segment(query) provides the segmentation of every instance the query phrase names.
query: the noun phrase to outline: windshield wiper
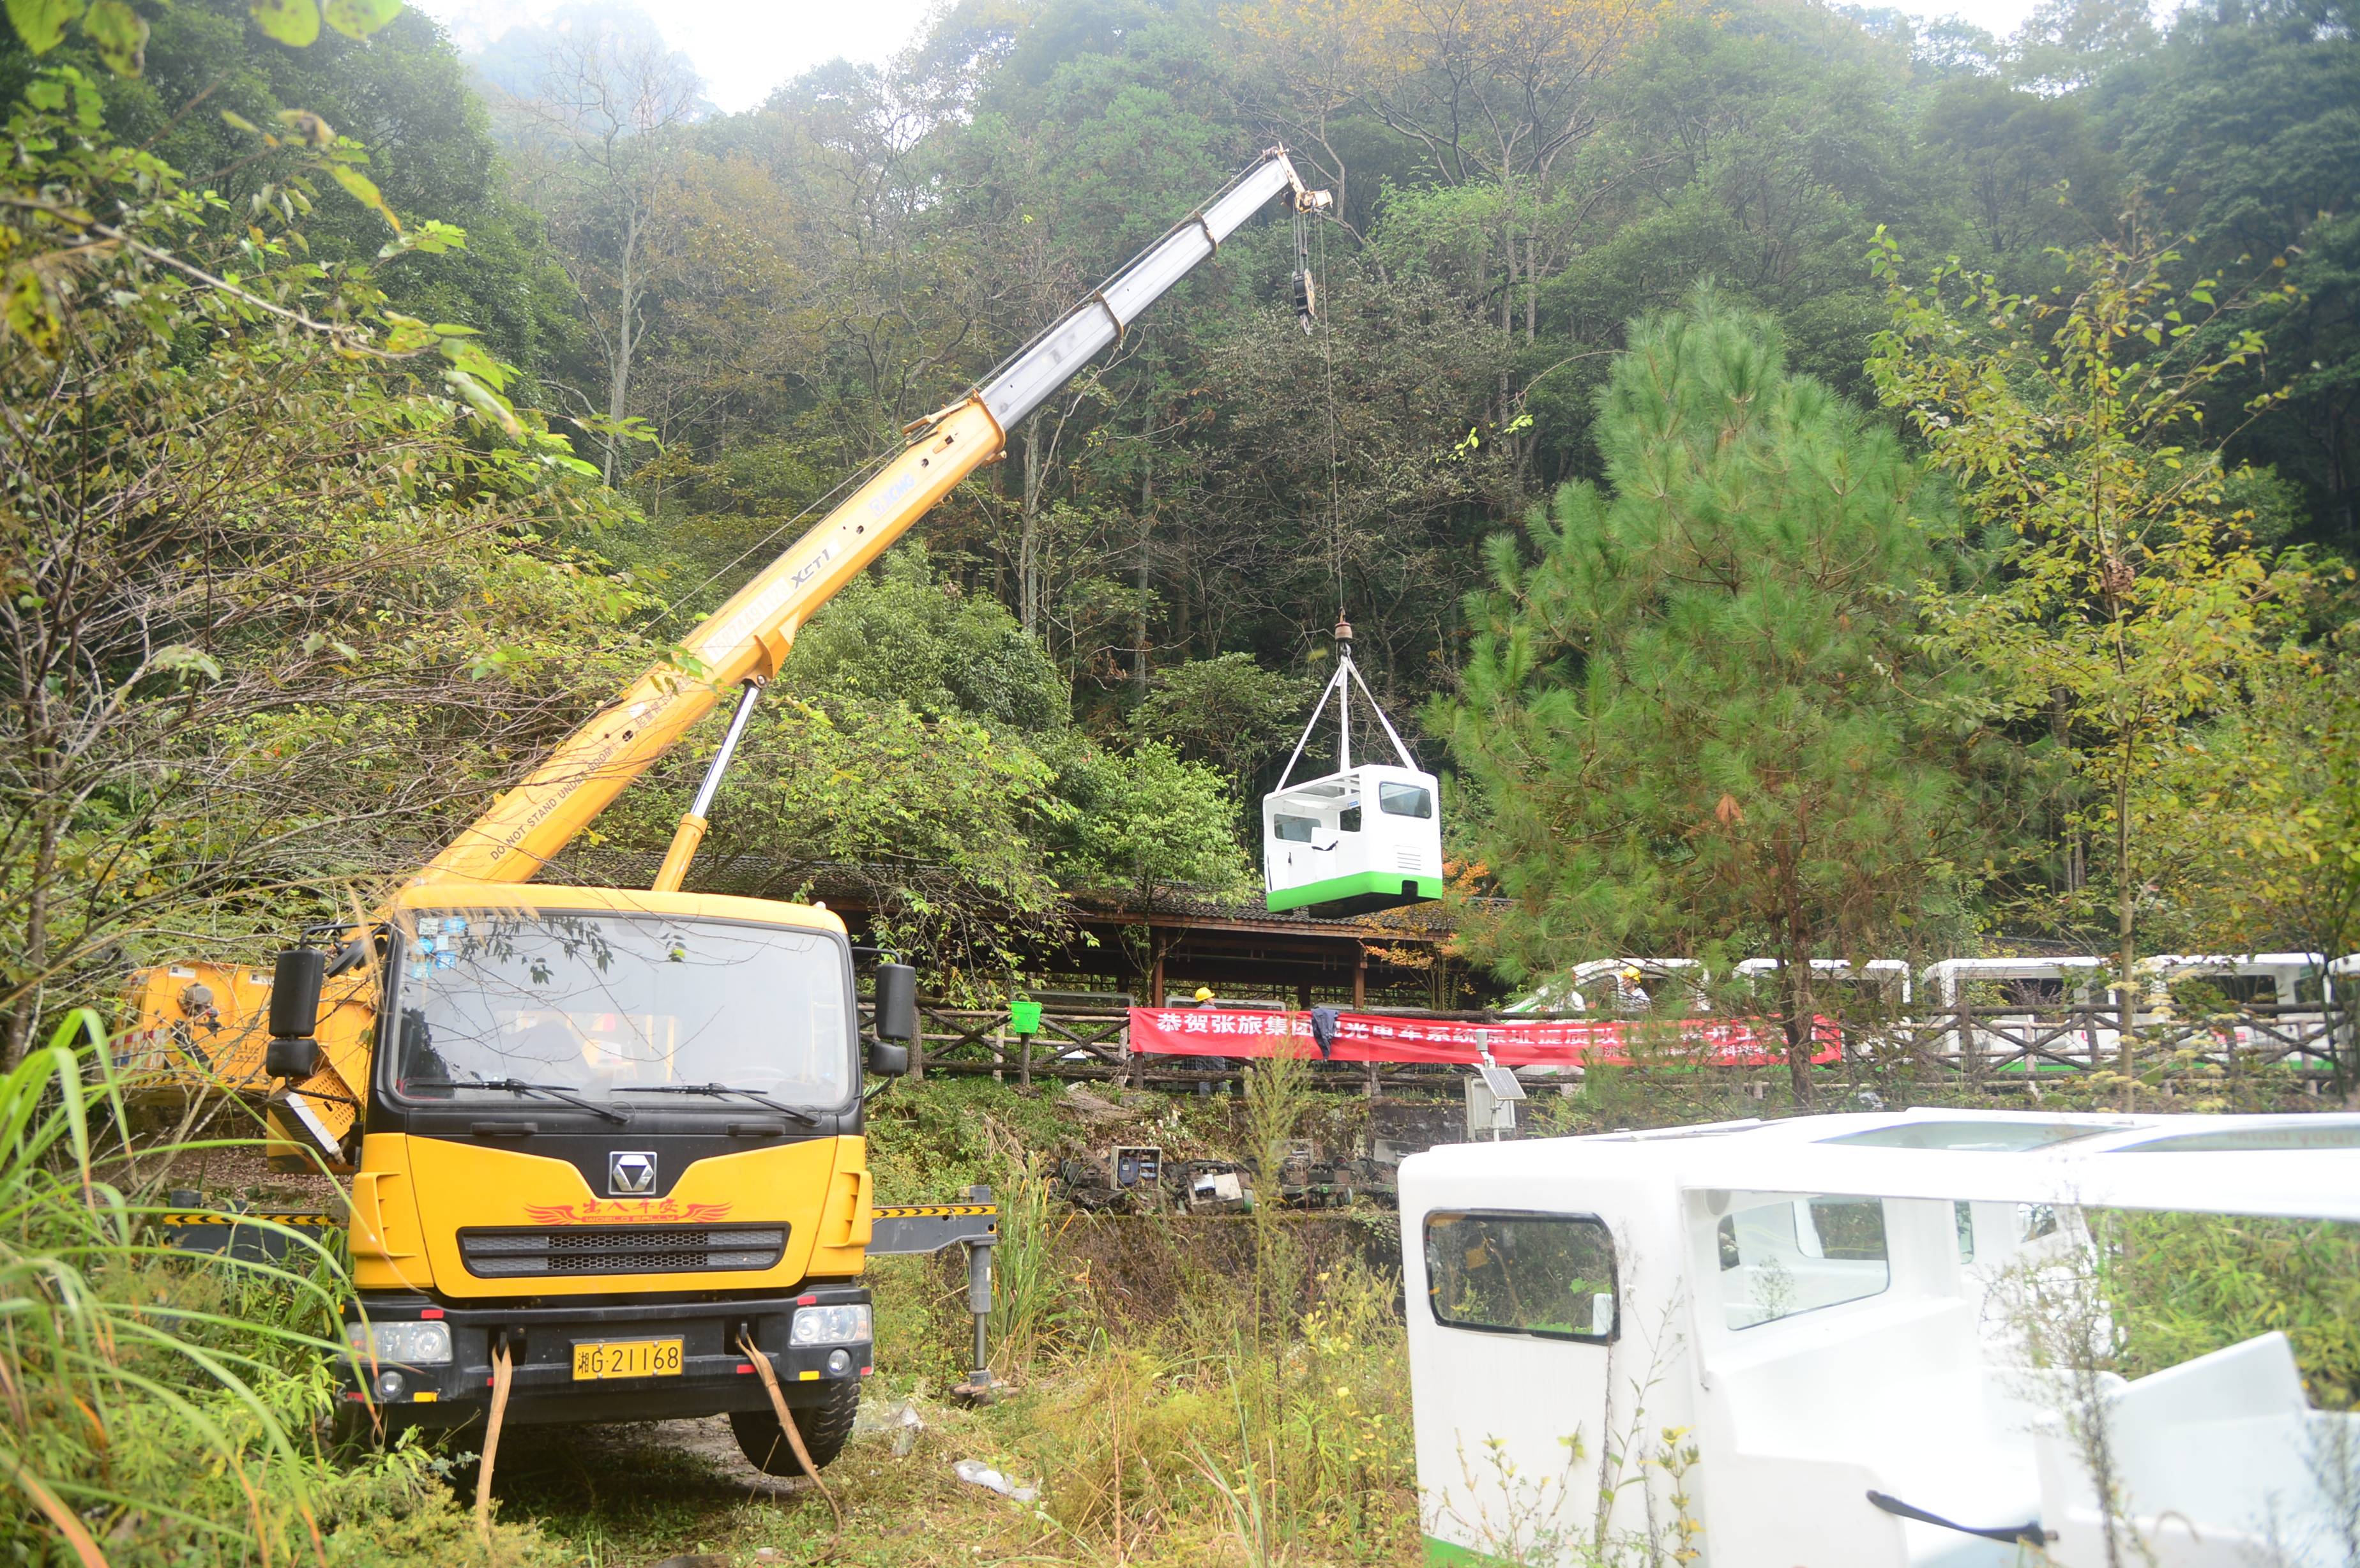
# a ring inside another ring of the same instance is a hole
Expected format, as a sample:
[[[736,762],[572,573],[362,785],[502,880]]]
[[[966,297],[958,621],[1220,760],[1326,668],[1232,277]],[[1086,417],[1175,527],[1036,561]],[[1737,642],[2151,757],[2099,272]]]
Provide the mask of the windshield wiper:
[[[520,1094],[532,1094],[571,1105],[588,1111],[617,1125],[628,1125],[632,1118],[629,1113],[601,1105],[558,1085],[531,1082],[511,1077],[496,1080],[411,1079],[408,1083],[421,1087],[453,1088],[479,1088],[506,1091]]]
[[[717,1096],[737,1095],[748,1099],[794,1120],[814,1127],[819,1125],[822,1118],[750,1090],[715,1083],[697,1084],[617,1085],[617,1093],[650,1093]]]

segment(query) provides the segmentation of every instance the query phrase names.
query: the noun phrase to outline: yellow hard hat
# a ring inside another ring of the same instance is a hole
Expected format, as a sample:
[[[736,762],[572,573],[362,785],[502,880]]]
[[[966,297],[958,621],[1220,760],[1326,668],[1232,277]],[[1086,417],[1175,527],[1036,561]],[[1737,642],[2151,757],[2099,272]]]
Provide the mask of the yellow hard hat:
[[[1636,981],[1642,978],[1642,973],[1636,966],[1626,966],[1621,972],[1621,977],[1626,980]]]
[[[1214,999],[1214,992],[1207,986],[1199,985],[1194,993],[1194,999],[1201,1002]]]

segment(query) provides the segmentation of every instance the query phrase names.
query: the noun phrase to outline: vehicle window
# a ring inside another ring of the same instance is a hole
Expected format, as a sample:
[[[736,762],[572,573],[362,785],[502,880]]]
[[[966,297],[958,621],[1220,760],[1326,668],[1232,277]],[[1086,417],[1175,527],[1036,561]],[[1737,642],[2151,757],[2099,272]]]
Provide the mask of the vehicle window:
[[[1340,832],[1356,833],[1361,831],[1362,808],[1357,803],[1342,810],[1338,815],[1338,827]]]
[[[726,1084],[820,1108],[841,1105],[852,1092],[854,1049],[843,947],[827,935],[735,921],[617,913],[493,910],[418,916],[401,935],[393,1088],[406,1097],[435,1099],[495,1093],[482,1086],[511,1079],[597,1098],[690,1085]]]
[[[1380,808],[1384,813],[1427,820],[1432,816],[1433,805],[1431,792],[1422,787],[1381,781],[1378,788]]]
[[[1955,1201],[1954,1211],[1958,1257],[1961,1263],[1972,1263],[1975,1257],[1975,1240],[1972,1203],[1965,1201]]]
[[[2121,1129],[2125,1124],[2097,1125],[2047,1121],[2005,1121],[1986,1120],[1904,1122],[1823,1139],[1827,1145],[1970,1151],[2008,1152],[2032,1150]]]
[[[1883,1203],[1874,1198],[1810,1197],[1749,1204],[1720,1218],[1716,1229],[1725,1319],[1731,1328],[1743,1329],[1882,1293],[1890,1284]]]
[[[1281,841],[1311,844],[1317,825],[1316,818],[1280,814],[1273,817],[1273,831],[1275,837]]]
[[[1616,1330],[1615,1268],[1612,1236],[1604,1223],[1592,1217],[1524,1214],[1437,1212],[1426,1221],[1425,1249],[1430,1305],[1437,1322],[1453,1327],[1600,1343],[1613,1337]]]
[[[2312,1149],[2346,1149],[2360,1148],[2360,1122],[2323,1122],[2316,1127],[2240,1127],[2225,1131],[2179,1133],[2118,1148],[2114,1152],[2263,1151]]]

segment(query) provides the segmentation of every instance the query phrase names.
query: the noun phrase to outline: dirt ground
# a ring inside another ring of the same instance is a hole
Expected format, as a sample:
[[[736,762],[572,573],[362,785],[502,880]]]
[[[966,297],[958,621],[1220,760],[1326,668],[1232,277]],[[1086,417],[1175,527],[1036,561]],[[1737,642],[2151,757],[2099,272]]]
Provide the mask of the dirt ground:
[[[725,1418],[580,1428],[525,1428],[503,1436],[495,1478],[495,1504],[503,1521],[528,1519],[585,1568],[643,1568],[679,1557],[707,1559],[695,1568],[770,1563],[847,1562],[923,1568],[1072,1554],[1072,1547],[1042,1512],[956,1479],[950,1466],[958,1458],[997,1459],[993,1415],[928,1403],[907,1454],[896,1455],[892,1432],[876,1429],[899,1401],[871,1401],[867,1430],[822,1474],[846,1519],[839,1535],[827,1503],[809,1482],[766,1476],[742,1460]],[[1042,1476],[1017,1475],[1019,1485],[1038,1485]]]

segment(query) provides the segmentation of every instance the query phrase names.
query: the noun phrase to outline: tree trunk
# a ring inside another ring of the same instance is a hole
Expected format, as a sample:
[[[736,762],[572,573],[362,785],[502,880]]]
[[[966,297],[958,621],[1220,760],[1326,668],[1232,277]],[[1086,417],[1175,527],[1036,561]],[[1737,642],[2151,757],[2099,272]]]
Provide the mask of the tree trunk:
[[[2117,909],[2117,977],[2115,988],[2117,1010],[2119,1070],[2125,1079],[2123,1109],[2130,1111],[2135,1096],[2136,993],[2135,922],[2136,909],[2127,812],[2130,789],[2127,758],[2115,785]]]
[[[1816,1048],[1810,941],[1791,871],[1783,892],[1783,931],[1777,956],[1784,1003],[1782,1020],[1793,1093],[1798,1106],[1808,1108],[1813,1104],[1811,1059]]]
[[[1141,489],[1135,568],[1136,602],[1133,615],[1133,660],[1131,681],[1134,702],[1143,702],[1148,694],[1148,601],[1153,498],[1153,444],[1154,408],[1152,387],[1143,401],[1142,425]]]
[[[1505,226],[1503,235],[1503,278],[1499,313],[1502,340],[1502,352],[1495,429],[1503,431],[1511,418],[1509,405],[1512,393],[1512,381],[1508,363],[1514,343],[1513,308],[1518,291],[1516,236],[1511,224]]]
[[[1786,1039],[1791,1086],[1797,1106],[1808,1108],[1813,1105],[1814,1093],[1811,1076],[1811,1059],[1815,1051],[1814,1006],[1808,951],[1798,955],[1781,955],[1780,973],[1785,998],[1783,1030]]]
[[[38,801],[37,847],[24,904],[24,943],[21,952],[23,984],[5,1022],[5,1035],[0,1037],[0,1073],[12,1072],[27,1055],[38,1027],[44,971],[49,962],[47,920],[49,886],[55,873],[60,826],[57,812]]]
[[[610,365],[607,416],[617,427],[627,416],[629,376],[637,343],[635,325],[639,283],[636,272],[636,250],[641,224],[636,212],[626,222],[618,286],[618,305],[615,345]],[[602,471],[603,481],[610,486],[615,483],[621,437],[612,430],[606,438]]]
[[[1528,350],[1535,344],[1536,331],[1537,287],[1535,248],[1535,233],[1528,232],[1524,243],[1525,249],[1524,272],[1525,288],[1524,342]]]
[[[1041,413],[1036,409],[1025,421],[1023,487],[1021,507],[1018,560],[1020,622],[1027,637],[1038,636],[1041,617],[1039,571],[1039,504],[1042,484],[1042,458],[1040,438]]]

